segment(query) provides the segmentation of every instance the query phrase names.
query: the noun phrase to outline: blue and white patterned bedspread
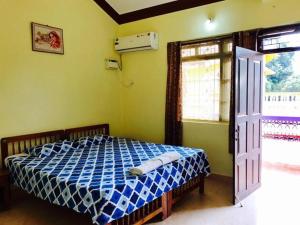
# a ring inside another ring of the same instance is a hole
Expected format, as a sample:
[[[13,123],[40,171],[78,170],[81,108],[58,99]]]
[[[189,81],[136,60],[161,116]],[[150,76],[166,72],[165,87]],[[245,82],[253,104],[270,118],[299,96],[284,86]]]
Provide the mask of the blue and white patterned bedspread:
[[[8,160],[8,165],[13,183],[29,193],[55,204],[68,207],[80,213],[87,213],[91,215],[94,223],[101,225],[111,222],[131,213],[157,198],[161,197],[165,193],[187,182],[201,173],[208,176],[210,169],[206,154],[203,150],[197,149],[156,144],[120,138],[113,138],[111,142],[107,142],[104,144],[95,145],[81,149],[71,149],[65,153],[57,153],[56,155],[43,158],[31,157],[13,157]],[[148,160],[169,151],[175,151],[181,154],[182,158],[174,162],[161,167],[143,176],[132,176],[128,171],[131,167],[140,165],[142,161]]]

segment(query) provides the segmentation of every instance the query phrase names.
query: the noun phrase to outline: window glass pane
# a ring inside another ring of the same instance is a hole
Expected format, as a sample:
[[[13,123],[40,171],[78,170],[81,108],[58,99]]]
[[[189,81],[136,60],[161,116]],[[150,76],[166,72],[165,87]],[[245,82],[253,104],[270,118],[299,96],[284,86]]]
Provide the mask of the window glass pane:
[[[195,48],[188,48],[186,49],[182,49],[182,57],[196,56],[195,55],[196,51]]]
[[[203,55],[212,54],[219,53],[219,45],[215,44],[217,45],[214,45],[202,46],[198,48],[199,55]]]
[[[300,34],[291,34],[287,35],[273,37],[263,39],[263,50],[277,49],[291,47],[300,47]]]
[[[227,82],[222,82],[221,87],[221,92],[222,90],[221,96],[220,113],[221,121],[229,121],[229,117],[230,101],[230,81],[225,81]]]
[[[231,57],[227,57],[223,59],[223,74],[222,79],[225,80],[230,80],[231,78],[232,61]]]
[[[183,57],[182,68],[183,82],[182,86],[183,94],[183,119],[209,120],[216,121],[229,121],[230,93],[230,86],[232,60],[231,56],[232,50],[232,39],[225,39],[223,40],[216,40],[185,46],[182,51],[182,59]],[[187,58],[190,56],[195,56],[191,58]],[[221,54],[222,53],[227,53],[227,55]]]
[[[216,120],[219,121],[219,117],[220,96],[220,59],[214,59],[212,60],[200,60],[182,63],[183,83],[183,118],[187,119]]]
[[[221,86],[221,95],[220,112],[220,116],[222,121],[229,121],[230,101],[230,97],[231,77],[231,73],[232,61],[231,57],[226,57],[228,58],[224,58],[223,63],[223,70]]]
[[[232,42],[224,42],[223,47],[223,51],[226,53],[232,52],[233,45]]]

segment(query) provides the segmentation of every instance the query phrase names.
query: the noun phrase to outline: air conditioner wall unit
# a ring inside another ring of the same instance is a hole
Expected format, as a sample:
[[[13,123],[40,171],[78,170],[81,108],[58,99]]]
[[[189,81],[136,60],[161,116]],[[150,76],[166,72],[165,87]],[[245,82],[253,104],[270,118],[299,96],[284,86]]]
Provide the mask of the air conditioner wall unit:
[[[158,34],[154,32],[146,32],[148,33],[143,33],[129,36],[121,37],[120,37],[115,40],[115,50],[120,53],[137,51],[148,50],[157,50],[158,48]]]

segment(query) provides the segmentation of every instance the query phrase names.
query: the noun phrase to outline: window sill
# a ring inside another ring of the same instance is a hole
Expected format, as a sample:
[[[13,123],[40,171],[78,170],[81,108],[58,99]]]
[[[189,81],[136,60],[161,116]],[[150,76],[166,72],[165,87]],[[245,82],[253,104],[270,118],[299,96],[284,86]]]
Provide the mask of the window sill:
[[[216,121],[204,120],[188,119],[183,119],[182,122],[184,123],[188,123],[203,124],[221,125],[229,125],[229,121]]]

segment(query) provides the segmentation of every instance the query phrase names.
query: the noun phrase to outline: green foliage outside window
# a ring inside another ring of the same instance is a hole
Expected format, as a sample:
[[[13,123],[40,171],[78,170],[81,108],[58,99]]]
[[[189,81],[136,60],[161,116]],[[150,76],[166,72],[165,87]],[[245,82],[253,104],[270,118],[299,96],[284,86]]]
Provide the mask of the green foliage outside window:
[[[275,73],[274,74],[266,76],[266,82],[265,86],[266,92],[300,92],[300,73],[294,70],[293,66],[295,60],[299,60],[299,57],[295,57],[295,52],[289,52],[287,53],[273,54],[266,57],[266,67]],[[296,63],[300,63],[300,62],[295,62]]]

